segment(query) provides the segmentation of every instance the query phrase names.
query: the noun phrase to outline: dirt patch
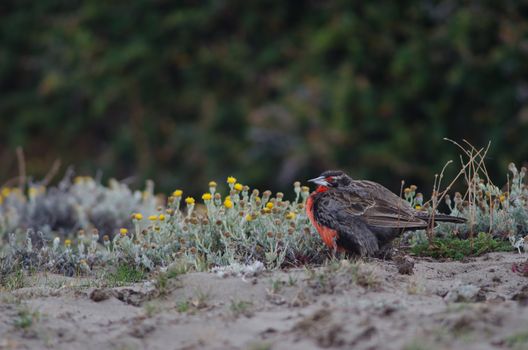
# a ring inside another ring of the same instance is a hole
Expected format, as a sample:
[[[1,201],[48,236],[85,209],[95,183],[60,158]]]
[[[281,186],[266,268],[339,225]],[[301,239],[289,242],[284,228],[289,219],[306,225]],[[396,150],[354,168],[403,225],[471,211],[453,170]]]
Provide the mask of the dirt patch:
[[[441,349],[454,348],[475,349],[514,348],[528,348],[527,278],[512,271],[512,265],[527,260],[521,255],[510,253],[494,253],[465,262],[439,262],[416,258],[391,261],[373,260],[358,262],[345,261],[314,269],[294,269],[287,271],[265,272],[251,278],[231,276],[223,277],[210,273],[193,273],[177,277],[177,283],[169,283],[162,294],[155,287],[155,281],[117,288],[102,288],[97,281],[50,276],[36,280],[31,287],[0,293],[0,349],[88,349],[99,348],[156,349],[300,349],[323,348],[386,349]]]

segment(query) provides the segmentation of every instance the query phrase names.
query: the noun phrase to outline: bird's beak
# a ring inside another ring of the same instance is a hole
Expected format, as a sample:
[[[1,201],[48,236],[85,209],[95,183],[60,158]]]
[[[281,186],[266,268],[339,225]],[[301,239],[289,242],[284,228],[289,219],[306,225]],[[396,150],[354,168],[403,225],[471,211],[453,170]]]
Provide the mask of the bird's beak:
[[[312,182],[318,185],[325,186],[329,186],[329,184],[326,180],[324,176],[321,176],[316,178],[308,180],[308,182]]]

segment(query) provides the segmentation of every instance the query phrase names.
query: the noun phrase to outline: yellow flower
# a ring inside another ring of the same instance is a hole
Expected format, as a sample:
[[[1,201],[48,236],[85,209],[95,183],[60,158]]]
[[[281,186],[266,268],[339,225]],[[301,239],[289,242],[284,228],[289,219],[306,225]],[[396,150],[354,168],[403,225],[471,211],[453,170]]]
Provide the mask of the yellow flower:
[[[309,192],[309,187],[307,186],[303,186],[301,187],[302,191],[303,192]]]
[[[160,214],[158,217],[159,222],[160,221],[164,221],[166,217],[165,216],[164,214]]]
[[[183,193],[183,191],[178,189],[174,191],[173,194],[174,197],[181,197]]]
[[[66,239],[64,242],[64,243],[66,247],[70,247],[72,242],[71,239]]]
[[[152,221],[155,221],[159,218],[155,215],[151,215],[147,218]]]
[[[506,199],[505,195],[500,195],[499,199],[501,203],[504,202],[505,198]]]
[[[408,187],[404,189],[404,193],[410,193],[411,192],[411,188],[408,188]]]
[[[208,185],[210,186],[208,187],[216,187],[217,185],[218,184],[214,181],[210,181]]]
[[[253,216],[251,214],[247,214],[245,217],[245,220],[249,222],[253,220]]]
[[[211,193],[205,193],[202,195],[202,199],[205,201],[208,201],[212,199],[212,197]]]
[[[185,200],[185,202],[189,205],[194,205],[195,201],[196,200],[192,197],[187,197]]]
[[[235,177],[230,176],[230,177],[227,178],[227,183],[230,184],[235,184],[237,180]]]
[[[234,185],[234,189],[238,191],[242,191],[243,189],[243,185],[239,183],[237,183]]]
[[[10,195],[11,191],[11,189],[7,187],[3,187],[5,188],[2,188],[1,193],[2,196],[7,197]]]
[[[233,207],[233,203],[230,199],[226,198],[224,202],[224,206],[229,209]]]
[[[126,228],[120,228],[120,232],[121,236],[126,236],[128,232],[128,229]]]
[[[291,220],[295,219],[296,215],[294,212],[289,212],[288,214],[287,212],[286,218],[290,220]]]
[[[271,202],[269,202],[266,204],[266,208],[270,209],[271,210],[274,206],[275,205]]]
[[[420,205],[416,205],[415,208],[417,210],[421,210],[421,206]]]
[[[137,220],[141,220],[143,219],[143,215],[140,213],[134,213],[132,216],[133,219]]]
[[[264,209],[263,207],[263,212],[267,214],[269,214],[271,211],[271,209],[267,207],[265,207]]]
[[[35,197],[38,193],[39,192],[37,188],[36,187],[32,187],[28,189],[28,195],[31,197]]]

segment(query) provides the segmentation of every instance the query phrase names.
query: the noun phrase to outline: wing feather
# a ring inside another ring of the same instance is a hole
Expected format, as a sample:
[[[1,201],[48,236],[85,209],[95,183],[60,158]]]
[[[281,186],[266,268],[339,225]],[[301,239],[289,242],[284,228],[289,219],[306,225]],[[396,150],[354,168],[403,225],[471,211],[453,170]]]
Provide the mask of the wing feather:
[[[329,191],[324,197],[325,204],[319,207],[327,208],[328,215],[342,224],[347,224],[347,220],[355,218],[363,221],[369,226],[380,228],[414,229],[419,228],[426,228],[428,225],[427,221],[415,215],[415,211],[404,201],[398,198],[398,200],[390,199],[392,200],[377,199],[365,197],[355,192],[347,191]]]

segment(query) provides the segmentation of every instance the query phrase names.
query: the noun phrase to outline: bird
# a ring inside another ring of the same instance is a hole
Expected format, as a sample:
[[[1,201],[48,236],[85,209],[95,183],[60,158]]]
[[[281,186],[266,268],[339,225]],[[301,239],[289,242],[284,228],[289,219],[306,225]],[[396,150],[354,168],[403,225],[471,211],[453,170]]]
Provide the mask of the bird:
[[[318,177],[307,181],[317,185],[316,190],[309,195],[306,202],[306,211],[308,218],[319,234],[325,244],[336,252],[344,252],[361,256],[375,256],[387,248],[394,239],[406,231],[430,228],[432,220],[431,213],[413,208],[410,203],[380,184],[372,181],[364,180],[354,180],[344,172],[340,170],[329,170],[324,172]],[[466,222],[464,218],[435,213],[433,221],[460,224]]]

